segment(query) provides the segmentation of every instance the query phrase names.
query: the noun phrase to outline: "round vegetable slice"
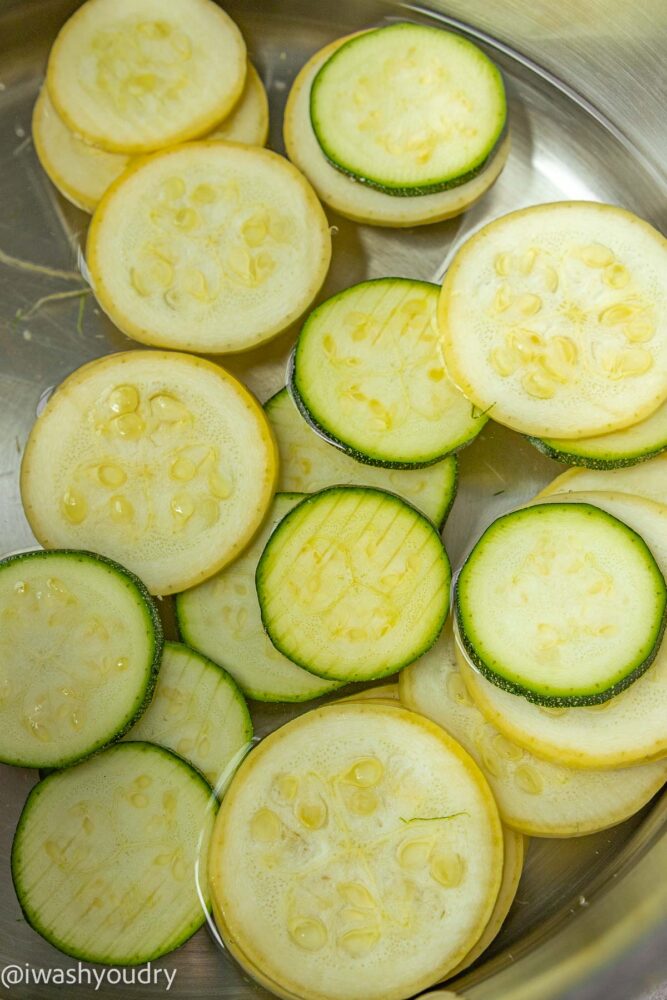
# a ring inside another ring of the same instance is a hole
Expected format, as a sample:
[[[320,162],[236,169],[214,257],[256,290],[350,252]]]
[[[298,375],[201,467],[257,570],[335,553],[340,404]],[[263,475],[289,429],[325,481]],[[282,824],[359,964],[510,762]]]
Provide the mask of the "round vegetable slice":
[[[496,685],[539,704],[557,706],[593,704],[606,701],[636,681],[656,657],[664,629],[667,604],[667,586],[657,562],[642,537],[622,522],[592,504],[548,504],[528,507],[500,517],[484,532],[461,569],[456,586],[457,623],[464,647],[479,670]]]
[[[667,703],[667,648],[664,643],[651,667],[625,691],[601,705],[571,708],[549,708],[535,705],[497,687],[468,665],[461,665],[463,678],[472,698],[486,717],[508,738],[545,759],[576,768],[617,768],[667,757],[667,736],[664,723]],[[667,572],[667,508],[637,497],[599,493],[589,494],[558,495],[556,503],[593,503],[624,522],[640,534],[651,548],[663,572]]]
[[[628,211],[613,206],[584,202],[564,202],[535,206],[505,215],[482,228],[462,246],[444,278],[439,314],[447,372],[462,391],[482,410],[489,409],[494,420],[533,436],[579,439],[628,427],[650,416],[667,397],[667,295],[662,277],[667,266],[667,242],[654,228]]]
[[[205,134],[230,113],[242,93],[246,72],[246,47],[238,28],[223,10],[209,0],[172,0],[167,6],[159,0],[89,0],[74,13],[60,31],[49,56],[46,81],[53,104],[67,127],[86,141],[111,152],[143,153]]]
[[[446,634],[425,656],[401,673],[399,683],[401,699],[407,708],[421,713],[440,725],[469,752],[488,780],[504,824],[531,836],[560,838],[587,835],[618,824],[642,808],[660,789],[667,779],[667,760],[618,769],[586,770],[542,759],[501,733],[495,725],[486,719],[469,694],[464,681],[470,674],[461,648],[455,645],[450,628]],[[572,708],[568,714],[584,713],[583,719],[594,717],[604,726],[605,711]],[[518,697],[514,700],[526,705],[541,719],[553,719],[554,726],[566,715],[544,714]],[[494,687],[485,683],[485,690]]]
[[[155,743],[173,751],[197,768],[217,792],[223,791],[242,757],[249,748],[253,733],[252,723],[244,697],[230,675],[216,664],[182,644],[167,642],[164,648],[158,680],[149,706],[125,738]]]
[[[313,80],[310,96],[310,118],[321,149],[334,167],[364,183],[392,195],[420,195],[453,187],[473,176],[485,164],[504,130],[507,115],[504,85],[498,68],[473,44],[461,36],[436,28],[408,23],[399,23],[360,34],[344,42],[325,62]]]
[[[269,128],[269,107],[267,94],[260,76],[252,64],[248,62],[246,79],[242,95],[230,114],[210,133],[207,138],[244,143],[250,145],[263,146],[267,143]]]
[[[630,427],[608,434],[576,440],[528,437],[531,443],[551,459],[575,466],[581,466],[596,470],[619,469],[642,463],[667,449],[667,403],[663,403],[657,410],[644,420]]]
[[[96,210],[87,239],[87,260],[94,290],[101,307],[125,333],[142,343],[212,353],[246,350],[280,333],[308,307],[326,277],[331,255],[331,238],[326,217],[308,182],[287,160],[268,150],[215,140],[175,147],[136,162],[106,194]]]
[[[32,123],[32,132],[35,148],[42,167],[63,196],[84,211],[92,213],[108,188],[130,165],[131,157],[117,153],[111,153],[86,143],[69,130],[57,113],[44,86],[41,90],[34,108]],[[247,143],[251,145],[265,145],[268,133],[268,102],[262,82],[253,66],[249,63],[243,95],[230,114],[207,138]]]
[[[269,539],[257,566],[256,583],[263,623],[273,644],[292,661],[322,677],[342,681],[369,680],[386,676],[413,661],[434,643],[443,626],[449,606],[450,565],[443,544],[433,525],[419,512],[391,493],[363,487],[333,487],[306,498],[282,520]]]
[[[38,540],[46,548],[69,546],[101,552],[132,568],[154,594],[171,594],[201,581],[235,558],[257,530],[271,501],[276,473],[276,447],[261,407],[244,387],[220,367],[208,361],[177,353],[135,351],[109,356],[86,364],[67,378],[55,392],[30,433],[21,469],[21,492],[26,515]]]
[[[526,846],[526,837],[508,827],[503,827],[503,842],[504,852],[502,878],[500,889],[492,914],[480,938],[463,960],[447,975],[448,980],[459,975],[473,964],[487,949],[499,933],[509,912],[517,893],[522,873]]]
[[[443,525],[455,497],[457,482],[457,461],[454,455],[421,470],[389,470],[358,462],[338,448],[332,446],[301,416],[287,389],[283,389],[265,403],[264,407],[277,440],[280,456],[279,489],[285,492],[310,493],[334,485],[367,485],[385,489],[396,493],[416,506],[439,527]]]
[[[32,123],[32,135],[35,149],[42,167],[52,182],[64,197],[84,211],[92,213],[105,191],[127,168],[130,162],[130,156],[108,152],[86,143],[69,130],[57,113],[44,86],[41,90],[34,108]]]
[[[537,500],[556,494],[574,492],[612,492],[638,496],[662,504],[667,504],[667,456],[659,456],[635,467],[616,470],[601,470],[571,469],[561,474],[539,493]]]
[[[312,82],[321,66],[348,39],[339,39],[320,50],[306,63],[297,76],[289,94],[284,117],[284,140],[289,157],[308,178],[322,200],[340,214],[357,222],[380,226],[403,227],[430,224],[459,215],[484,194],[497,178],[506,162],[509,151],[509,137],[505,136],[497,145],[486,166],[473,178],[450,190],[428,195],[397,197],[359,183],[332,166],[322,151],[313,130],[310,118],[310,95]]]
[[[131,726],[151,697],[162,649],[162,630],[157,610],[143,584],[120,565],[85,551],[33,551],[0,560],[0,759],[5,763],[34,768],[52,768],[71,764],[117,738]]]
[[[325,301],[310,314],[300,333],[294,357],[292,383],[295,399],[318,430],[357,460],[387,467],[404,468],[426,466],[467,445],[482,430],[487,418],[476,411],[448,378],[439,355],[436,316],[438,293],[436,285],[411,279],[385,278],[359,283]]]
[[[169,751],[148,743],[120,743],[74,767],[52,773],[33,788],[21,814],[12,849],[12,877],[21,908],[30,925],[57,949],[82,960],[110,964],[133,965],[153,960],[181,945],[204,923],[207,902],[206,861],[217,805],[207,783],[194,769]]]
[[[336,699],[335,703],[350,702],[350,701],[359,702],[373,701],[388,702],[394,702],[400,705],[399,686],[395,683],[378,685],[357,691],[350,695]]]
[[[302,702],[326,694],[340,686],[339,682],[321,679],[293,663],[274,647],[263,628],[255,588],[255,572],[263,550],[277,524],[303,497],[298,494],[277,494],[264,524],[250,546],[230,565],[207,581],[178,595],[176,599],[176,609],[179,631],[186,642],[229,671],[246,695],[258,701]]]
[[[489,788],[474,763],[444,732],[424,718],[399,708],[367,704],[344,704],[315,709],[271,734],[244,761],[225,796],[212,838],[209,869],[214,914],[226,945],[248,971],[280,995],[295,995],[310,1000],[400,1000],[441,978],[471,949],[489,918],[498,894],[502,865],[502,832]]]

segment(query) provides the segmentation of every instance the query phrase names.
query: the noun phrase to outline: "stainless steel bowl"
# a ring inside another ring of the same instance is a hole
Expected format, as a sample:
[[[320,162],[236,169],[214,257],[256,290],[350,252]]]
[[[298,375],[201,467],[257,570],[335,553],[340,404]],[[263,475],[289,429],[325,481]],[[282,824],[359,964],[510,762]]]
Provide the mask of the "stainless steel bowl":
[[[492,192],[463,218],[407,232],[358,227],[334,216],[334,263],[322,297],[365,277],[393,274],[438,279],[452,252],[473,229],[507,210],[546,200],[587,198],[621,203],[664,229],[667,218],[667,133],[664,127],[664,63],[667,11],[662,0],[559,0],[432,0],[430,8],[389,0],[230,0],[224,5],[240,25],[271,95],[271,147],[280,150],[282,109],[292,79],[309,54],[340,34],[403,17],[449,24],[477,39],[504,69],[511,103],[513,149],[508,166]],[[88,294],[39,301],[52,294],[87,292],[78,264],[88,218],[62,200],[41,173],[30,140],[30,114],[55,32],[77,4],[71,0],[0,0],[0,552],[35,544],[21,509],[18,488],[20,455],[42,395],[74,368],[97,355],[134,346],[103,317]],[[446,987],[471,1000],[665,1000],[667,996],[667,808],[663,798],[614,830],[574,840],[532,840],[516,903],[499,938],[473,971]],[[490,424],[475,445],[461,455],[461,490],[446,530],[446,541],[454,562],[490,519],[531,496],[559,470],[516,435]],[[23,921],[11,885],[8,858],[16,820],[36,774],[0,766],[0,965],[71,970],[77,964],[48,946]],[[191,999],[269,996],[240,971],[205,929],[180,950],[156,964],[177,974],[170,995]],[[281,385],[294,329],[260,350],[225,361],[263,400]],[[258,733],[265,734],[296,712],[283,706],[252,706]],[[99,997],[156,995],[164,992],[164,979],[153,985],[100,987]],[[1,997],[56,997],[63,987],[31,984],[0,990]],[[95,986],[67,986],[67,997],[91,996]]]

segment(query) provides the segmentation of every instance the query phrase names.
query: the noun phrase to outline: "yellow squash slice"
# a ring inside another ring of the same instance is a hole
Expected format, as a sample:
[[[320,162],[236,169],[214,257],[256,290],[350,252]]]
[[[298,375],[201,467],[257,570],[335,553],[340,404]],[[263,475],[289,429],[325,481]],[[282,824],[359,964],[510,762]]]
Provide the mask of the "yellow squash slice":
[[[246,759],[229,786],[212,838],[209,868],[214,913],[227,948],[253,976],[280,996],[297,996],[303,1000],[400,1000],[443,978],[470,950],[488,923],[498,894],[502,871],[502,831],[491,792],[474,762],[443,731],[424,718],[400,708],[354,703],[329,706],[310,712],[269,735]]]
[[[206,134],[230,113],[242,93],[246,72],[246,47],[237,26],[220,7],[208,0],[87,0],[63,26],[50,52],[46,82],[52,102],[67,127],[79,137],[110,152],[143,153]]]
[[[63,196],[84,211],[92,213],[106,190],[128,167],[133,158],[123,154],[108,152],[85,142],[79,138],[65,125],[52,104],[47,88],[43,86],[35,105],[32,122],[32,133],[36,151],[42,167]],[[250,145],[264,145],[267,139],[269,122],[267,97],[261,79],[252,65],[248,63],[246,82],[240,99],[230,114],[207,138],[246,143]]]
[[[643,675],[625,691],[600,705],[565,709],[539,707],[518,696],[502,690],[477,673],[468,662],[459,662],[463,678],[471,696],[484,715],[510,740],[546,759],[575,768],[617,768],[667,757],[667,645],[664,640],[655,660]],[[624,522],[645,540],[663,573],[667,573],[667,508],[639,497],[601,492],[557,494],[542,501],[589,503],[597,506]]]
[[[277,466],[275,443],[261,408],[248,391],[222,368],[200,358],[166,352],[137,351],[107,356],[83,366],[61,383],[35,424],[26,446],[21,473],[21,491],[26,515],[38,540],[45,548],[64,547],[87,549],[107,555],[133,570],[154,594],[170,594],[194,585],[226,565],[243,549],[261,523],[273,495]]]
[[[448,980],[459,975],[470,966],[483,954],[499,933],[516,896],[522,873],[527,840],[523,835],[508,827],[503,827],[504,857],[502,879],[498,896],[491,916],[482,935],[461,963],[447,975]]]
[[[308,182],[286,159],[266,150],[218,140],[176,147],[137,162],[106,194],[95,213],[88,235],[87,259],[94,291],[102,308],[125,333],[144,344],[214,353],[246,350],[280,333],[308,307],[324,280],[331,257],[331,238],[326,217]]]
[[[209,134],[207,138],[231,141],[257,146],[263,146],[267,143],[269,128],[269,107],[267,94],[260,76],[252,64],[248,62],[245,84],[241,97],[229,115]]]
[[[663,280],[667,263],[667,242],[652,226],[621,208],[588,202],[563,202],[532,207],[508,214],[484,227],[461,247],[444,279],[439,312],[445,362],[451,377],[468,398],[495,420],[519,431],[541,437],[578,438],[607,433],[636,423],[651,414],[667,397],[667,289]]]
[[[366,702],[368,701],[386,703],[395,703],[400,706],[399,686],[396,682],[387,684],[378,685],[359,690],[350,695],[337,699],[335,703],[352,702]]]
[[[667,779],[667,760],[616,770],[583,770],[543,760],[501,733],[494,723],[487,720],[468,693],[461,673],[470,671],[462,649],[456,649],[450,626],[436,646],[400,675],[399,685],[402,703],[438,723],[471,754],[489,781],[504,823],[525,834],[543,837],[569,837],[589,834],[622,822],[648,802]],[[534,706],[530,706],[545,720],[553,720],[554,728],[562,716],[554,714],[544,715]],[[591,709],[570,709],[570,713],[585,712],[584,718],[590,718]],[[602,720],[605,715],[603,710],[593,716]],[[523,698],[512,696],[516,702],[523,702]]]
[[[87,212],[92,213],[105,191],[127,168],[132,159],[127,155],[109,152],[88,144],[79,138],[65,125],[52,104],[47,88],[43,86],[35,105],[32,121],[32,132],[35,149],[42,167],[61,194],[76,206]]]
[[[621,469],[597,470],[578,468],[568,470],[560,475],[537,495],[539,500],[557,493],[582,492],[611,492],[635,495],[667,506],[667,454],[659,456],[635,466]]]
[[[286,106],[284,122],[284,140],[289,157],[308,178],[322,200],[341,215],[361,223],[398,228],[434,223],[459,215],[484,194],[497,178],[505,165],[509,151],[509,136],[501,140],[484,169],[470,180],[453,189],[432,194],[397,197],[362,184],[339,171],[328,161],[317,140],[310,121],[310,93],[312,81],[323,64],[351,35],[329,44],[311,57],[295,79]]]

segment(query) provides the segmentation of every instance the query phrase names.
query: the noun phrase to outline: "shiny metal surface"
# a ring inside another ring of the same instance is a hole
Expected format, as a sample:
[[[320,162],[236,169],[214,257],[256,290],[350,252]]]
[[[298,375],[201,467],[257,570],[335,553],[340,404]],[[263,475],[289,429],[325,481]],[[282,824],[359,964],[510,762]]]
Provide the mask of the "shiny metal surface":
[[[334,262],[322,297],[365,277],[393,274],[432,279],[440,276],[450,253],[471,230],[505,211],[541,201],[563,198],[609,200],[633,209],[664,229],[667,222],[667,184],[661,167],[667,160],[662,97],[667,12],[661,0],[588,0],[531,0],[434,0],[431,5],[489,35],[489,51],[507,74],[514,145],[508,166],[492,192],[464,218],[414,231],[391,231],[355,226],[334,216]],[[97,310],[77,267],[88,218],[61,200],[40,171],[30,140],[30,115],[53,35],[76,3],[65,0],[0,0],[0,552],[34,544],[20,505],[17,480],[20,455],[42,394],[80,364],[98,355],[133,346]],[[502,934],[481,964],[450,988],[472,1000],[663,1000],[667,997],[667,897],[661,887],[667,867],[665,807],[657,803],[618,828],[574,841],[533,840],[517,900]],[[376,0],[340,0],[335,5],[309,0],[230,0],[225,5],[244,32],[271,97],[271,147],[281,149],[282,108],[292,79],[310,53],[338,35],[396,17],[429,17],[420,5]],[[446,541],[454,563],[491,518],[532,495],[560,469],[512,433],[490,424],[479,441],[461,455],[461,489],[446,530]],[[11,885],[8,858],[14,827],[35,773],[0,766],[0,963],[64,969],[77,966],[35,935],[22,919]],[[265,997],[267,992],[249,981],[203,929],[186,946],[155,965],[178,973],[169,995],[191,999]],[[292,330],[264,349],[224,361],[263,399],[282,385],[285,361],[295,335]],[[265,734],[294,713],[281,706],[252,706],[257,732]],[[102,986],[97,995],[140,997],[164,993],[164,979],[153,986]],[[53,998],[64,988],[31,985],[0,992],[0,997]],[[66,986],[67,997],[92,996],[92,986]],[[40,303],[45,296],[70,295]]]

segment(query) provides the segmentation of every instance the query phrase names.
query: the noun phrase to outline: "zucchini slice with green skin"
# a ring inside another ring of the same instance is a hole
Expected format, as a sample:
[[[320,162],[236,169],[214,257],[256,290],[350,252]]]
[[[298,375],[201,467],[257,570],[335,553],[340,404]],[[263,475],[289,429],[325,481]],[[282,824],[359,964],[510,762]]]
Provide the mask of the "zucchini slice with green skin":
[[[463,644],[473,663],[497,686],[541,705],[568,706],[605,702],[632,684],[650,666],[658,651],[665,624],[667,588],[660,568],[644,540],[629,526],[593,504],[550,504],[528,507],[500,517],[485,531],[464,563],[456,584],[456,616]]]
[[[535,705],[498,687],[467,663],[459,663],[461,674],[471,697],[484,715],[509,740],[549,761],[579,769],[622,768],[667,758],[667,644],[663,643],[652,665],[636,682],[615,697],[599,705],[571,708],[554,708]],[[654,554],[663,573],[667,575],[667,507],[635,496],[609,493],[557,495],[554,499],[557,503],[593,503],[623,521],[644,538]],[[538,500],[542,505],[552,500]]]
[[[315,677],[285,657],[274,647],[263,629],[255,587],[255,573],[260,556],[276,525],[303,499],[302,494],[277,494],[264,526],[252,543],[234,563],[204,583],[176,596],[176,613],[180,634],[187,644],[225,668],[248,697],[261,702],[303,702],[326,694],[340,687],[340,683]]]
[[[318,676],[343,682],[370,680],[390,675],[420,656],[437,640],[449,610],[450,564],[440,536],[425,516],[394,494],[365,487],[333,487],[307,497],[282,520],[268,541],[257,566],[256,583],[263,624],[274,646],[290,659]]]
[[[488,417],[478,412],[448,378],[440,356],[437,322],[438,288],[431,283],[401,278],[382,278],[359,283],[328,299],[311,313],[300,332],[293,359],[290,388],[296,403],[310,422],[331,442],[360,462],[398,469],[416,468],[433,464],[470,443],[482,429]]]
[[[89,552],[70,550],[32,551],[8,557],[0,562],[0,761],[19,766],[50,769],[72,764],[121,736],[142,713],[151,696],[162,653],[162,628],[156,607],[144,585],[125,568],[108,559]]]
[[[587,835],[621,823],[640,809],[658,792],[667,779],[667,760],[629,767],[588,770],[543,759],[502,732],[478,707],[466,687],[465,677],[473,672],[448,626],[441,639],[425,656],[402,672],[399,679],[401,701],[408,708],[424,715],[443,727],[474,759],[488,780],[504,824],[530,836],[561,838]],[[544,713],[564,713],[565,709],[541,709],[498,689],[475,672],[474,677],[489,690],[535,714],[537,725],[558,727],[560,720],[582,714],[586,725],[591,718],[604,726],[605,705],[613,706],[613,701],[597,708],[571,709],[559,716]],[[646,674],[621,699],[646,682]]]
[[[486,166],[470,180],[451,189],[433,194],[408,197],[396,197],[363,184],[336,169],[326,158],[313,131],[309,109],[311,84],[320,67],[347,39],[343,38],[327,45],[312,56],[299,72],[291,88],[285,110],[283,129],[285,146],[289,157],[308,178],[322,201],[343,216],[361,224],[396,228],[428,225],[460,215],[485,194],[499,176],[507,160],[510,147],[509,131],[497,145]]]
[[[584,467],[596,470],[608,470],[633,466],[655,457],[667,449],[667,403],[663,403],[653,414],[633,426],[608,434],[575,440],[567,439],[528,437],[532,444],[550,458],[570,465]]]
[[[145,742],[120,743],[74,767],[52,773],[33,788],[21,813],[12,848],[11,862],[12,876],[19,903],[29,924],[52,945],[74,958],[105,964],[134,965],[153,960],[180,946],[204,923],[208,898],[206,859],[218,803],[204,779],[194,768],[166,749]]]
[[[472,178],[485,166],[505,128],[507,112],[504,84],[499,70],[477,46],[461,36],[436,28],[408,23],[401,23],[363,33],[345,42],[323,65],[313,81],[310,96],[310,114],[313,129],[322,151],[335,168],[365,184],[392,195],[405,196],[428,194],[452,188]]]
[[[317,1000],[403,1000],[442,978],[468,954],[490,919],[502,880],[503,838],[494,798],[474,761],[443,730],[421,716],[397,707],[365,703],[327,705],[301,716],[268,736],[243,762],[223,800],[212,839],[209,866],[213,912],[225,944],[248,972],[279,996]]]
[[[243,695],[230,675],[222,668],[200,654],[179,643],[167,642],[164,648],[158,681],[150,705],[125,738],[155,743],[173,751],[197,768],[218,793],[224,790],[236,767],[249,748],[253,733],[252,721]]]
[[[457,460],[454,455],[421,470],[389,470],[358,462],[324,440],[302,416],[285,387],[266,402],[264,408],[276,437],[280,456],[278,489],[282,492],[312,493],[332,485],[369,485],[395,492],[425,513],[438,527],[442,528],[455,498],[457,483]]]
[[[591,470],[579,468],[570,469],[560,475],[539,493],[536,500],[556,494],[575,492],[610,492],[637,496],[663,505],[667,504],[667,455],[661,455],[633,467],[613,470]]]

